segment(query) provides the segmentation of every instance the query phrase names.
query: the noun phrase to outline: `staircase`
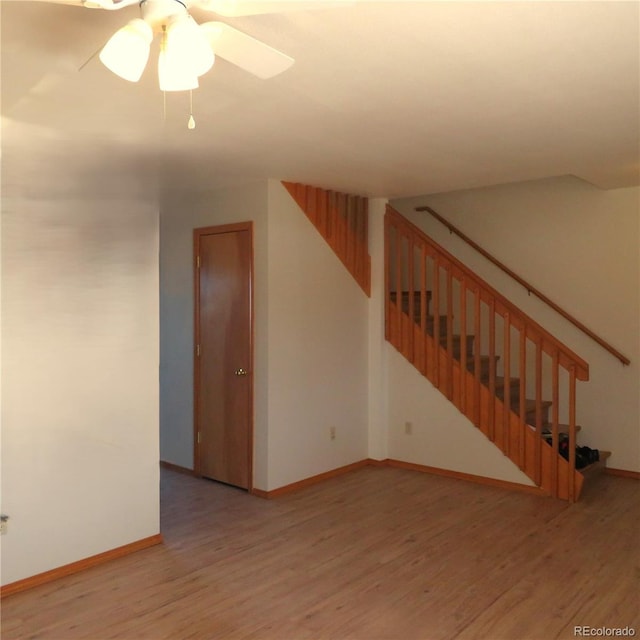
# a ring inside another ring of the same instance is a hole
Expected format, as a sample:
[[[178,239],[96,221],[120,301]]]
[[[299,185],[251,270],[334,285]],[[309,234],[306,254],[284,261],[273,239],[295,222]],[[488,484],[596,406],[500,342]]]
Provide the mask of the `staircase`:
[[[576,462],[577,434],[580,428],[576,421],[576,382],[588,380],[589,372],[587,363],[388,205],[385,219],[385,297],[386,339],[399,351],[542,490],[549,495],[572,502],[579,499],[586,479],[603,468],[610,453],[601,451],[598,461],[585,466],[581,455]]]

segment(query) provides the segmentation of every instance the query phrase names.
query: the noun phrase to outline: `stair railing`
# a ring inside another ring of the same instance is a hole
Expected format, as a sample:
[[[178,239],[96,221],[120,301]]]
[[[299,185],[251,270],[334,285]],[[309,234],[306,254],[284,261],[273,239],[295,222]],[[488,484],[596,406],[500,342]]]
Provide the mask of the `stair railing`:
[[[630,365],[630,359],[623,354],[544,294],[521,277],[493,256],[442,216],[428,206],[416,207],[416,211],[428,213],[455,234],[526,289],[528,293],[533,294],[580,330],[615,357],[624,365]]]
[[[283,181],[284,186],[356,281],[369,298],[371,294],[371,261],[368,251],[368,198],[328,190],[298,183]]]
[[[575,471],[576,423],[576,381],[588,380],[589,370],[586,362],[409,221],[388,205],[385,217],[385,296],[386,338],[468,417],[493,442],[544,491],[552,496],[574,501],[579,495],[584,477]]]

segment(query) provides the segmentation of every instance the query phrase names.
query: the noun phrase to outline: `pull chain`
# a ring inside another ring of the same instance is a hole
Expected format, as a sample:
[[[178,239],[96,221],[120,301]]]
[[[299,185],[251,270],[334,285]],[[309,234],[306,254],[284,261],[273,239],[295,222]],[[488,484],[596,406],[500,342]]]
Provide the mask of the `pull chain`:
[[[188,129],[191,130],[195,129],[196,124],[194,119],[193,116],[193,95],[192,90],[189,91],[190,97],[190,116],[188,122]]]
[[[166,30],[166,25],[162,24],[162,35],[160,47],[161,47],[161,52],[165,51],[167,35]],[[163,122],[166,126],[167,112],[167,108],[166,91],[163,90]]]

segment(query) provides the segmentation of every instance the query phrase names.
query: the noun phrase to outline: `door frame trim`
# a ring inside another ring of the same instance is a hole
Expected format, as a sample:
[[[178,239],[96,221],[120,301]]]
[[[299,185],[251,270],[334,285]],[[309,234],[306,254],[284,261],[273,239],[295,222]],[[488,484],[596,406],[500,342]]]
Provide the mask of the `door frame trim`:
[[[196,228],[193,231],[193,275],[194,297],[194,323],[193,362],[193,445],[194,475],[202,478],[200,455],[198,443],[199,421],[198,409],[200,397],[200,372],[198,364],[197,347],[200,340],[200,296],[198,259],[200,246],[200,240],[202,236],[243,231],[248,231],[250,239],[249,294],[250,324],[249,343],[249,403],[248,466],[248,492],[253,491],[254,406],[254,302],[254,244],[253,221]]]

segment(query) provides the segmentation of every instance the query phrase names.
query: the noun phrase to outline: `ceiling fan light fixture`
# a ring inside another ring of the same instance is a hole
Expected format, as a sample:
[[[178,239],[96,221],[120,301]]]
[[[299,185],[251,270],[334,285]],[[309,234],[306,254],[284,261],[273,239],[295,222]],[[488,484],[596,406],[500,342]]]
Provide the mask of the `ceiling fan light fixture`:
[[[150,25],[141,19],[134,19],[115,33],[100,52],[99,57],[101,61],[107,68],[120,77],[131,82],[138,82],[148,61],[151,41],[153,40],[153,31]]]
[[[180,65],[191,74],[201,76],[211,69],[215,60],[214,52],[205,33],[201,30],[196,22],[189,14],[185,13],[174,18],[167,27],[166,34],[165,50],[170,52],[171,57],[181,61],[175,63]]]
[[[183,56],[175,49],[170,47],[166,31],[164,32],[161,44],[160,52],[158,60],[158,76],[160,89],[164,92],[183,91],[195,89],[199,87],[198,77],[193,71],[190,65],[186,64]]]

